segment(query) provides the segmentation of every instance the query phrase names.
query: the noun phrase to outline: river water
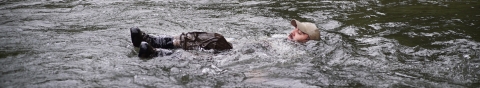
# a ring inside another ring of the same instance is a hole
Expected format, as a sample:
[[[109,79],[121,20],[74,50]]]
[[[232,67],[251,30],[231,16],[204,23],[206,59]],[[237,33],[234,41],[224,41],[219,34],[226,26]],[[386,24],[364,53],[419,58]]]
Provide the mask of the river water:
[[[29,87],[158,87],[162,88],[197,87],[292,87],[300,88],[311,87],[449,87],[457,88],[480,87],[480,2],[476,0],[346,0],[342,1],[330,0],[226,0],[137,0],[133,1],[123,0],[49,0],[45,1],[37,0],[5,0],[0,2],[0,70],[0,86],[6,88]],[[153,58],[137,58],[138,50],[131,45],[129,27],[138,27],[150,34],[161,35],[175,35],[191,31],[217,32],[224,35],[233,45],[234,50],[219,52],[175,49],[173,55]],[[321,30],[321,40],[304,43],[297,43],[286,40],[287,33],[294,28],[288,23],[292,19],[316,23]]]

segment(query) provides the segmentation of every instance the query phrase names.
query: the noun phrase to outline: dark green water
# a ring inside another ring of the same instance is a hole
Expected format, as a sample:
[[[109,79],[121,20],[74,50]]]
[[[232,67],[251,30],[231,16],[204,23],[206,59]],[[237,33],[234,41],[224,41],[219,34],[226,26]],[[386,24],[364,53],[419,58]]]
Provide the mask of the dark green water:
[[[316,87],[413,87],[456,88],[474,88],[480,86],[480,3],[476,0],[350,0],[344,1],[314,0],[247,1],[241,0],[173,0],[119,1],[78,1],[74,0],[64,1],[0,1],[0,46],[0,86],[6,88],[29,87],[158,87],[162,88],[195,87],[291,87],[297,88]],[[138,51],[132,46],[128,28],[136,26],[149,33],[156,34],[176,35],[183,32],[196,31],[216,32],[224,35],[235,47],[230,51],[215,53],[208,51],[194,51],[176,50],[172,56],[143,59],[136,57]],[[294,28],[289,23],[291,19],[312,22],[321,28],[321,40],[300,44],[286,40],[287,33]]]

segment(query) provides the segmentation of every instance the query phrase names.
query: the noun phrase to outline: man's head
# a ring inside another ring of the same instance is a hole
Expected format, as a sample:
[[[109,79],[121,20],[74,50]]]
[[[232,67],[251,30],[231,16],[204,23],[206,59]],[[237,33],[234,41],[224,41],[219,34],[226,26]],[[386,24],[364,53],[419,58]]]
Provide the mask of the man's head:
[[[295,27],[295,29],[289,34],[288,39],[299,42],[307,42],[309,40],[320,40],[320,33],[318,29],[315,24],[308,22],[301,22],[294,19],[292,20],[291,21],[291,25]]]

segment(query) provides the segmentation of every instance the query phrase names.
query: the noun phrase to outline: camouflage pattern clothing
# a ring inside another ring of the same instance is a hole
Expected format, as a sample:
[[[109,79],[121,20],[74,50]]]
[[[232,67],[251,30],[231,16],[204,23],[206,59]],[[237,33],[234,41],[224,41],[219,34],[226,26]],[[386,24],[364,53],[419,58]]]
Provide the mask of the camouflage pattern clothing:
[[[210,49],[217,50],[225,50],[232,49],[232,45],[220,34],[216,33],[200,32],[191,32],[183,33],[178,36],[173,36],[163,35],[159,36],[149,35],[143,32],[138,28],[133,27],[135,28],[130,28],[132,42],[135,47],[139,47],[140,49],[139,53],[139,57],[152,57],[163,56],[172,54],[172,51],[167,49],[183,48],[181,49],[188,50],[197,50],[201,49],[210,50]]]

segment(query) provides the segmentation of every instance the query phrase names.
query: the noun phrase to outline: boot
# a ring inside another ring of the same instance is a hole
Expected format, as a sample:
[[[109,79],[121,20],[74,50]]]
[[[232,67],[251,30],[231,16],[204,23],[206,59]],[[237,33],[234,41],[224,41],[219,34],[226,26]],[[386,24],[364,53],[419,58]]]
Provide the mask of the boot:
[[[135,47],[139,47],[141,43],[142,42],[145,35],[148,35],[146,34],[140,30],[140,29],[136,27],[132,27],[131,29],[130,27],[131,37],[132,42]]]
[[[155,49],[146,42],[141,42],[140,47],[138,48],[140,48],[139,52],[138,57],[147,58],[152,57],[156,57],[158,55]]]

